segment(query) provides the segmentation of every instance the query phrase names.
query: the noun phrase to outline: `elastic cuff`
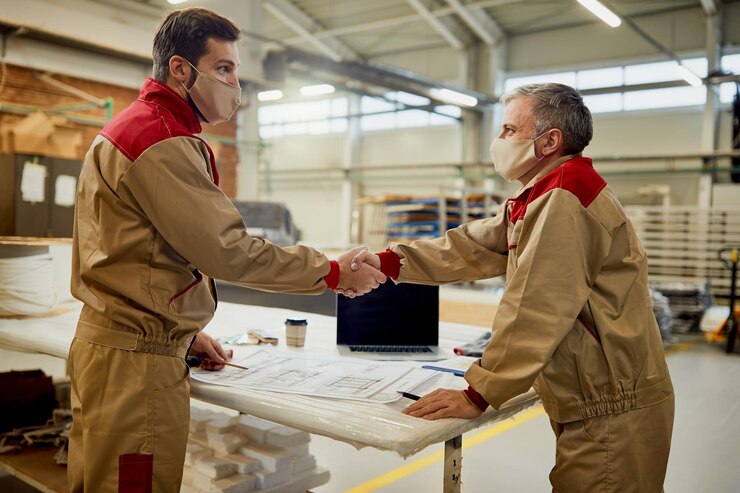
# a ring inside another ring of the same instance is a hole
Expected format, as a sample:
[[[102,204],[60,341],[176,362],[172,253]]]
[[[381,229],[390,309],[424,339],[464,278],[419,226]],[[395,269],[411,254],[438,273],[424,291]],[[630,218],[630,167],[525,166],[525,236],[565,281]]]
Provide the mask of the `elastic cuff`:
[[[400,271],[400,257],[389,248],[385,251],[376,253],[380,258],[381,266],[381,270],[386,276],[390,277],[394,280],[398,278]]]
[[[485,411],[489,405],[487,401],[478,393],[470,386],[464,391],[467,396],[481,411]]]
[[[331,290],[335,290],[338,286],[340,275],[340,270],[338,262],[335,260],[330,260],[330,272],[323,278],[327,285],[327,289]]]

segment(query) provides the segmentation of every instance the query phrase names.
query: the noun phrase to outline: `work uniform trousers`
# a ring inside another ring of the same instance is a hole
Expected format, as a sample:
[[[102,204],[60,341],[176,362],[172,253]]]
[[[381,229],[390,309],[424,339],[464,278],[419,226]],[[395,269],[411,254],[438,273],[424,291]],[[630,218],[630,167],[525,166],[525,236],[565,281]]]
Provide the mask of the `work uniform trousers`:
[[[670,448],[674,414],[674,395],[668,399],[659,404],[618,414],[609,414],[563,424],[550,420],[557,439],[556,452],[556,464],[549,475],[554,493],[662,493]]]
[[[68,469],[70,493],[176,493],[180,491],[189,426],[189,370],[182,358],[117,349],[95,344],[75,338],[70,349],[69,360],[73,422],[70,434]]]

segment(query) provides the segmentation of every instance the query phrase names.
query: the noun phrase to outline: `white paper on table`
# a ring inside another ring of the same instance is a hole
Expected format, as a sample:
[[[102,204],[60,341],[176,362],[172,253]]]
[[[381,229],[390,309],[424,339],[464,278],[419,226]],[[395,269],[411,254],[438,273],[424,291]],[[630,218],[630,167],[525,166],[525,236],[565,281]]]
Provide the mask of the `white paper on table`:
[[[45,166],[31,162],[25,162],[23,168],[21,180],[21,192],[22,200],[33,203],[38,202],[44,202],[45,198],[45,193],[46,177],[47,171]]]
[[[305,352],[298,353],[256,348],[249,350],[241,348],[241,352],[247,351],[247,355],[234,359],[231,363],[247,367],[248,371],[228,366],[220,371],[193,370],[191,377],[202,382],[242,389],[253,389],[340,399],[368,401],[383,403],[393,402],[400,397],[398,392],[411,389],[430,378],[435,373],[415,367],[389,362],[328,357],[324,354]]]
[[[77,180],[75,177],[68,175],[60,175],[56,177],[55,188],[54,204],[65,207],[71,207],[75,205],[75,198],[76,194]]]

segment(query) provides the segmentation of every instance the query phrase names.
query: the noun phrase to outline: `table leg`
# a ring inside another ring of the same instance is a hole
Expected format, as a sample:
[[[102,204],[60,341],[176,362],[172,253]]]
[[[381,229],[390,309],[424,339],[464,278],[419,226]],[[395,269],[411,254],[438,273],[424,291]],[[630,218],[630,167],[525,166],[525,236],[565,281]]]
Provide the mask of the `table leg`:
[[[460,493],[461,477],[462,445],[462,434],[445,441],[444,477],[443,488],[443,493]]]

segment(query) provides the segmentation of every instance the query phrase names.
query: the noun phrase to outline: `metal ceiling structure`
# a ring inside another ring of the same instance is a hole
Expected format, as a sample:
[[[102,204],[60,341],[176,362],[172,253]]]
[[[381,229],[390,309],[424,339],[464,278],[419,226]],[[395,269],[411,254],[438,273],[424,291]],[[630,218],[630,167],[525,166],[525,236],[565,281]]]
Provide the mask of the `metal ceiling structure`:
[[[263,13],[260,33],[244,32],[248,36],[256,36],[266,44],[262,47],[279,51],[277,55],[268,55],[266,71],[308,75],[324,74],[327,80],[347,90],[372,94],[383,88],[413,93],[427,97],[435,104],[445,104],[434,94],[441,83],[410,72],[379,64],[375,61],[384,55],[437,47],[451,49],[463,54],[472,46],[497,47],[509,37],[530,33],[602,22],[573,0],[262,0]],[[670,58],[681,61],[677,56],[638,27],[633,20],[643,16],[690,9],[701,10],[708,16],[714,15],[722,5],[740,0],[605,0],[624,20],[626,24]],[[174,7],[165,0],[98,0],[102,3],[159,17],[167,9]],[[212,8],[230,17],[244,20],[248,5],[242,0],[188,0],[177,7],[194,5]],[[496,102],[495,96],[466,89],[454,89],[485,105]],[[23,35],[38,38],[49,37],[47,33],[28,30]],[[258,86],[282,81],[268,76],[262,81],[252,81]],[[76,46],[74,39],[59,38],[54,41]],[[0,31],[14,32],[15,26],[0,26]]]
[[[289,0],[263,0],[264,9],[268,14],[264,16],[262,35],[277,42],[322,54],[334,60],[365,60],[387,54],[438,46],[448,46],[461,50],[473,43],[483,43],[490,46],[506,37],[573,26],[601,22],[573,0]],[[661,13],[700,7],[710,14],[716,12],[718,3],[731,3],[739,0],[659,0],[610,0],[610,4],[625,17],[634,18]],[[194,0],[190,3],[206,6],[212,5],[227,14],[238,9],[241,2],[233,0]],[[160,8],[170,6],[165,0],[126,0],[126,2]]]

